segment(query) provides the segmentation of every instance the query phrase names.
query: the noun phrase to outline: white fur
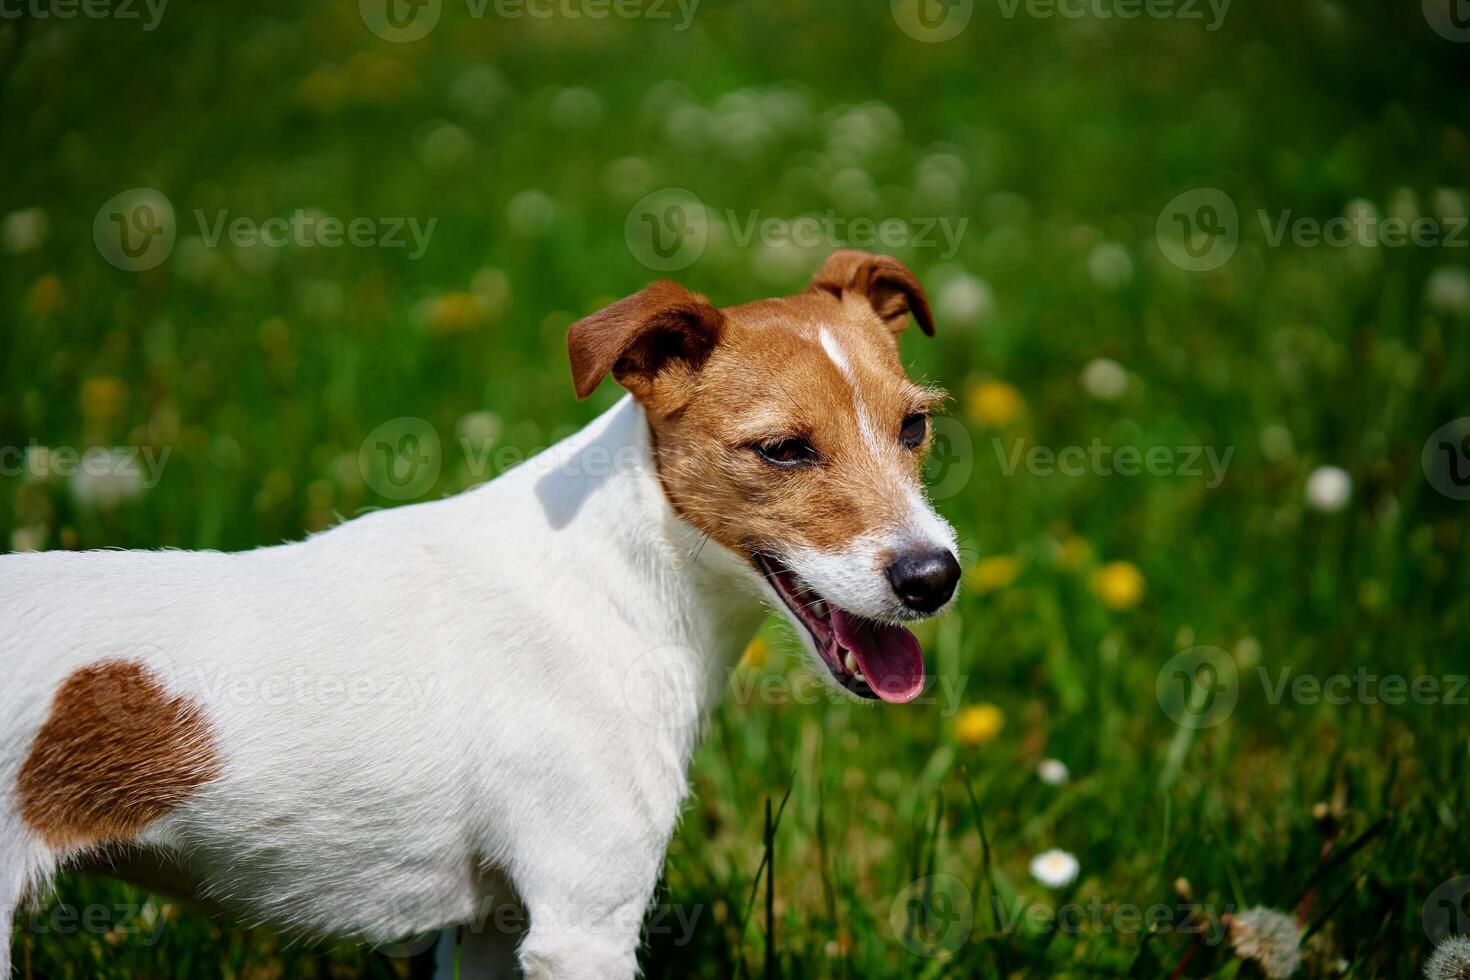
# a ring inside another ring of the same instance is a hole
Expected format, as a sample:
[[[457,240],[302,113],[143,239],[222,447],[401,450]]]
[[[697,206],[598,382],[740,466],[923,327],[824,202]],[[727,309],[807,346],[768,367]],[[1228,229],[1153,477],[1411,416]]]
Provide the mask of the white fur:
[[[883,448],[870,414],[862,399],[860,387],[856,374],[849,360],[836,339],[826,328],[819,328],[819,341],[824,350],[847,382],[851,390],[861,435],[868,450],[875,455],[882,453]]]
[[[886,575],[886,566],[899,554],[907,550],[935,551],[941,549],[956,550],[957,544],[953,527],[934,511],[917,488],[900,484],[894,488],[908,503],[907,513],[901,523],[856,537],[840,548],[825,550],[805,548],[791,550],[783,556],[787,566],[819,595],[847,611],[877,621],[890,623],[926,618],[938,613],[918,613],[906,606],[892,590]]]
[[[24,884],[41,887],[63,863],[98,857],[50,850],[19,820],[16,777],[59,684],[76,669],[110,658],[143,662],[173,693],[197,700],[211,724],[223,764],[221,775],[142,833],[123,870],[255,923],[310,937],[353,937],[376,943],[461,924],[463,977],[511,976],[517,960],[529,978],[625,980],[635,975],[639,933],[685,793],[687,765],[727,673],[763,616],[762,598],[785,609],[749,564],[676,517],[654,471],[645,416],[628,397],[587,428],[484,487],[448,499],[369,514],[301,542],[247,552],[62,552],[0,556],[0,951],[7,951],[12,911]],[[792,569],[838,606],[881,621],[914,618],[888,589],[880,557],[909,544],[954,545],[953,531],[926,504],[911,471],[895,465],[892,492],[909,502],[906,518],[834,552],[787,555]],[[529,932],[505,928],[497,910],[510,904],[529,915]],[[441,940],[440,974],[449,976],[452,930]]]
[[[585,430],[486,486],[446,500],[372,513],[301,542],[236,554],[183,551],[52,553],[0,557],[0,951],[8,950],[10,912],[23,883],[40,884],[73,855],[47,849],[20,821],[13,796],[17,773],[60,682],[76,669],[109,657],[142,661],[173,691],[199,701],[212,724],[224,771],[142,835],[145,857],[180,888],[239,917],[310,936],[357,937],[376,943],[468,921],[472,947],[507,947],[487,912],[511,887],[531,918],[518,958],[528,976],[602,980],[634,977],[639,932],[686,789],[686,767],[726,674],[762,617],[760,580],[747,563],[676,518],[652,469],[644,414],[626,398]]]

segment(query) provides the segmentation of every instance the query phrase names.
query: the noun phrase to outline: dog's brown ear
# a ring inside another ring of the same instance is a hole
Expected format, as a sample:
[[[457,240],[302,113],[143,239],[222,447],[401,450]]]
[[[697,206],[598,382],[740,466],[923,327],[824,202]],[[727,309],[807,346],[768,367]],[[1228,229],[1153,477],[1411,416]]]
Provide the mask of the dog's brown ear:
[[[638,293],[621,300],[571,325],[567,342],[577,398],[587,398],[608,373],[643,402],[652,397],[656,382],[687,380],[701,367],[723,332],[724,317],[708,300],[668,280],[659,280]]]
[[[926,294],[912,271],[903,263],[892,257],[845,249],[833,252],[813,278],[807,291],[826,291],[840,298],[848,292],[865,297],[876,313],[896,336],[905,329],[910,312],[926,335],[934,335],[934,325]]]

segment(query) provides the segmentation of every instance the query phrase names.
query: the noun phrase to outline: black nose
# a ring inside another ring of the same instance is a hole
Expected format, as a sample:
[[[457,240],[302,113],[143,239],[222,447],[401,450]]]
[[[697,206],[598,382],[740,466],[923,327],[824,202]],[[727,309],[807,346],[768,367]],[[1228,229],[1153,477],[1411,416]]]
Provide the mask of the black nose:
[[[950,551],[945,549],[929,552],[918,552],[901,555],[886,567],[886,575],[894,591],[908,608],[921,612],[932,612],[942,606],[952,595],[960,575],[960,567]]]

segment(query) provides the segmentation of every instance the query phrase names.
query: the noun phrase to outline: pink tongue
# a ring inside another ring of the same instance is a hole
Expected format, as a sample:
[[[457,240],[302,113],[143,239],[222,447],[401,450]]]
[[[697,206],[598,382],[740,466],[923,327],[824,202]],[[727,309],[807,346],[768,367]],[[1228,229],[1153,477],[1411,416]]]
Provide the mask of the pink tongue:
[[[892,703],[903,703],[913,700],[923,689],[925,675],[922,650],[915,636],[903,627],[876,623],[849,615],[833,607],[831,617],[836,637],[841,646],[852,652],[868,684],[882,700]]]

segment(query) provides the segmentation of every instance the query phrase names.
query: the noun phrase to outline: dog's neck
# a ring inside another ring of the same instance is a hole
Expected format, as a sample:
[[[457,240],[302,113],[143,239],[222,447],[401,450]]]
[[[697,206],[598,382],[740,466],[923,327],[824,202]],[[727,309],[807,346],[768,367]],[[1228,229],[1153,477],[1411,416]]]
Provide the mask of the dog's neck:
[[[641,638],[634,650],[615,643],[605,653],[628,680],[629,698],[659,699],[659,704],[632,705],[632,711],[669,711],[654,721],[661,727],[689,731],[689,740],[676,739],[686,763],[703,721],[724,689],[729,672],[765,614],[754,571],[741,558],[695,529],[674,511],[660,482],[651,432],[643,409],[627,396],[589,425],[506,475],[505,483],[521,485],[528,480],[548,527],[547,557],[566,568],[569,579],[586,583],[591,608],[611,607],[620,623],[616,636],[634,634]],[[572,606],[563,615],[589,615],[589,609]]]

